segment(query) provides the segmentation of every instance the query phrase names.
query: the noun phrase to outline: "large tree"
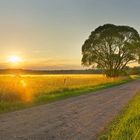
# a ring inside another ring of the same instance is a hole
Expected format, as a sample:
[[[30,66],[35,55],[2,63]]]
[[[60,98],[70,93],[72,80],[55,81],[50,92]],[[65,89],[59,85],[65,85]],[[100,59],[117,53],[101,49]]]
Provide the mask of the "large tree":
[[[140,59],[140,37],[138,33],[134,28],[127,26],[118,26],[111,24],[106,24],[102,26],[100,26],[93,31],[82,47],[82,56],[83,54],[82,60],[82,64],[85,66],[95,66],[103,70],[108,77],[114,77],[119,76],[119,75],[124,69],[129,62],[139,61]]]

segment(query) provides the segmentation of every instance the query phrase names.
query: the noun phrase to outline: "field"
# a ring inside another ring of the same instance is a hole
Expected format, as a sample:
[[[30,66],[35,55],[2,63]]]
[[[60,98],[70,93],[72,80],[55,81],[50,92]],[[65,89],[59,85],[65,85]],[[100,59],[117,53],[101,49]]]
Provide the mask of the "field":
[[[101,136],[99,139],[102,140],[140,140],[140,94],[139,92],[129,104],[121,113],[110,125]]]
[[[1,75],[0,78],[0,112],[11,111],[9,110],[14,110],[27,106],[34,105],[32,104],[44,103],[73,96],[76,96],[87,92],[106,87],[121,83],[129,79],[125,77],[117,78],[108,78],[103,75],[82,75],[78,74],[80,75]]]
[[[0,76],[0,101],[14,101],[19,100],[28,101],[32,101],[33,99],[41,94],[49,94],[57,91],[58,92],[63,90],[67,90],[79,88],[84,87],[95,86],[100,84],[104,84],[112,82],[116,82],[122,79],[118,78],[115,78],[117,79],[111,78],[106,78],[105,76],[101,75],[42,75],[44,76],[36,75],[27,75],[17,76],[11,75],[7,75],[5,76]]]

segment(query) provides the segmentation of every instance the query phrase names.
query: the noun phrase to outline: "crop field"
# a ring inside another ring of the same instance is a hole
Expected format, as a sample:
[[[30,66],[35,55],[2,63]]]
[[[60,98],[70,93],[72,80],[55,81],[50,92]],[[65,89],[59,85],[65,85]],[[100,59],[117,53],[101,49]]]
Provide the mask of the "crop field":
[[[49,101],[55,101],[53,100],[63,99],[68,97],[75,96],[79,95],[84,92],[88,92],[93,90],[100,86],[102,87],[107,87],[103,85],[107,85],[108,86],[113,83],[114,84],[120,83],[128,78],[124,77],[118,78],[108,78],[103,75],[87,74],[78,74],[80,75],[74,74],[76,75],[1,75],[0,78],[0,112],[17,109],[18,108],[23,108],[19,106],[24,106],[28,104],[36,104],[36,102],[45,103]]]
[[[6,75],[4,76],[0,76],[0,101],[12,101],[19,100],[30,101],[41,94],[49,94],[57,91],[58,92],[64,90],[75,89],[83,87],[95,86],[101,84],[103,84],[113,82],[117,82],[121,80],[121,78],[106,78],[105,76],[101,75],[41,75],[24,75],[18,76],[10,75]]]

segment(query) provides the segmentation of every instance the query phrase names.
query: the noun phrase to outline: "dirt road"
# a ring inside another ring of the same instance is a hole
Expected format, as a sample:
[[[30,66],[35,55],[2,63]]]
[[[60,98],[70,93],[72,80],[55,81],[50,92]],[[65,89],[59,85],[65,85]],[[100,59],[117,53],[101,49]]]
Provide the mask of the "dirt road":
[[[10,113],[0,115],[0,140],[92,140],[96,139],[96,135],[106,126],[108,122],[112,120],[114,117],[127,103],[136,93],[140,88],[140,79],[123,85],[107,89],[93,93],[89,93],[89,94],[71,98],[53,103],[39,106]]]

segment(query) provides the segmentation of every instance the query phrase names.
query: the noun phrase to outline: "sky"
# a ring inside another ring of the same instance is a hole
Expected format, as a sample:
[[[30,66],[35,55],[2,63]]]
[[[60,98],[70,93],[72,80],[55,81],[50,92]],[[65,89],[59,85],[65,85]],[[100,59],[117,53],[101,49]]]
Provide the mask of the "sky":
[[[0,0],[0,64],[0,68],[10,68],[11,66],[7,61],[9,56],[16,55],[22,57],[23,61],[19,68],[38,69],[82,69],[81,62],[82,55],[81,54],[81,48],[84,42],[88,37],[93,30],[99,26],[104,24],[109,23],[120,25],[128,25],[134,27],[140,33],[140,20],[139,16],[140,10],[140,0]]]

